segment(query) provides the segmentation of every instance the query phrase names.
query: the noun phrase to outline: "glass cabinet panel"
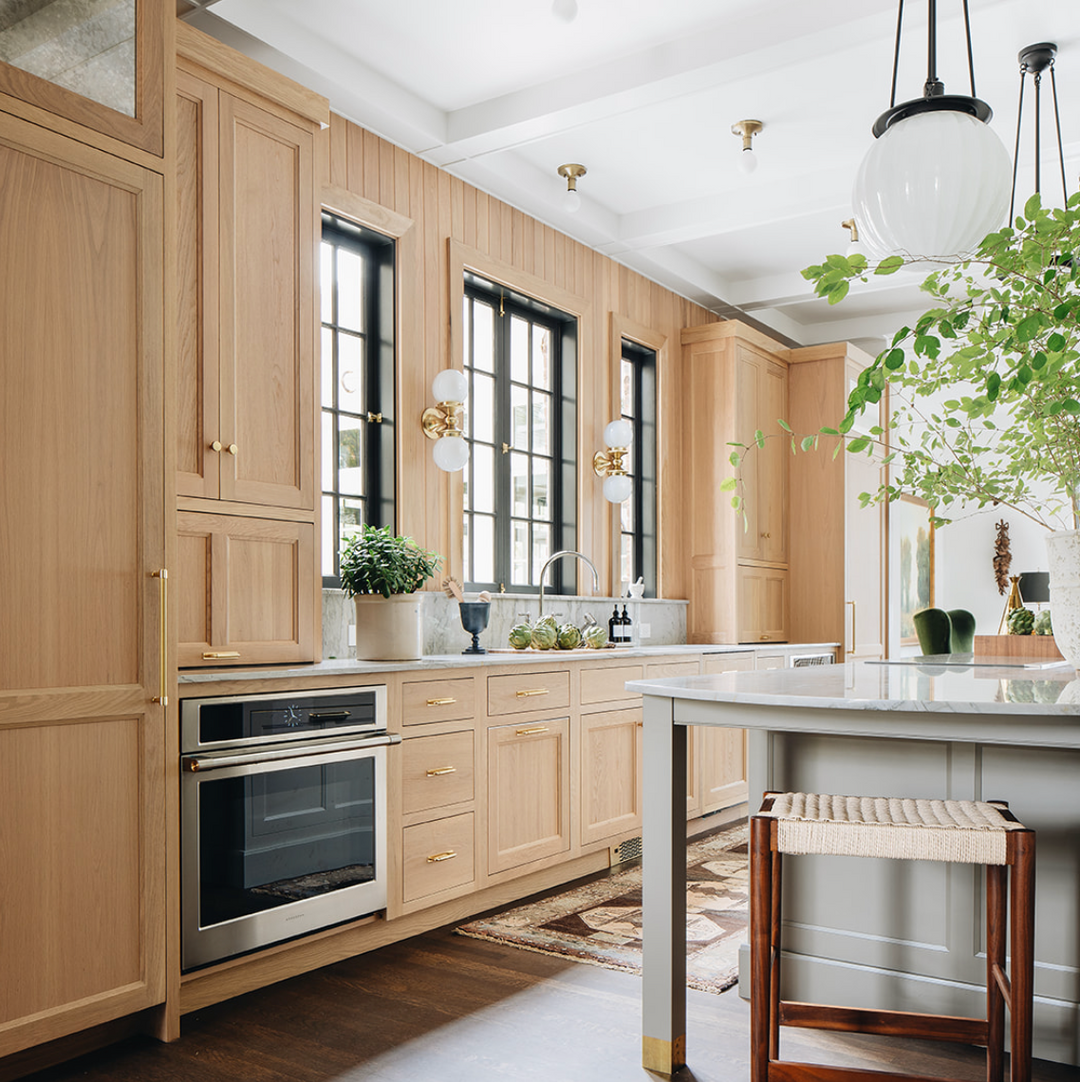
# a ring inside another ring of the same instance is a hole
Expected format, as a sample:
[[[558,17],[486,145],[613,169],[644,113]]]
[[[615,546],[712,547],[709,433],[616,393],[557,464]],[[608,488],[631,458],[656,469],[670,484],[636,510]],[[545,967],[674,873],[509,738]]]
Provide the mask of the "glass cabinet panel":
[[[135,0],[0,0],[0,60],[109,107],[127,116],[135,117],[136,85]]]

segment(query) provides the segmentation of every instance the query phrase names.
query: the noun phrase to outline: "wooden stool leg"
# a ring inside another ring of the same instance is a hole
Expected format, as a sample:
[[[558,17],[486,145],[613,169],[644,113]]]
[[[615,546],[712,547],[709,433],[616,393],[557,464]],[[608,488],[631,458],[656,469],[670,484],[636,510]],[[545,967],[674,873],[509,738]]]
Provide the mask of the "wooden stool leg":
[[[1010,880],[1010,928],[1011,932],[1010,1003],[1011,1042],[1010,1073],[1011,1082],[1031,1082],[1034,956],[1035,833],[1024,829],[1010,833],[1014,854]]]
[[[779,1046],[781,927],[782,911],[781,907],[783,858],[781,853],[772,853],[770,932],[770,1032],[769,1051],[770,1059],[779,1060]]]
[[[750,1030],[751,1082],[767,1082],[768,1074],[771,992],[770,985],[771,963],[770,955],[772,892],[771,886],[772,870],[771,819],[755,815],[750,821],[750,950],[751,978],[750,1001]]]
[[[1004,1082],[1005,1001],[994,969],[1004,975],[1006,964],[1006,932],[1007,926],[1006,887],[1008,870],[1006,865],[986,865],[986,921],[987,993],[987,1035],[986,1060],[987,1082]]]

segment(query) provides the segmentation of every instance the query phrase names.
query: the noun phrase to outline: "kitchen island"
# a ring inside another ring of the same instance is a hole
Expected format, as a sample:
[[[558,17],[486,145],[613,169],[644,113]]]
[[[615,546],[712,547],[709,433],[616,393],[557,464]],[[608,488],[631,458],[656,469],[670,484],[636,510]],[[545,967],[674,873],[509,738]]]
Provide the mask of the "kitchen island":
[[[685,812],[687,727],[700,725],[749,729],[749,791],[752,810],[766,789],[846,794],[1008,801],[1020,820],[1037,831],[1035,1056],[1080,1064],[1080,680],[1070,668],[1033,669],[1003,658],[1000,664],[899,664],[851,663],[841,666],[636,681],[627,687],[644,695],[644,911],[643,1066],[666,1075],[685,1063]],[[783,998],[963,1015],[983,1013],[982,868],[969,866],[814,856],[785,862]]]

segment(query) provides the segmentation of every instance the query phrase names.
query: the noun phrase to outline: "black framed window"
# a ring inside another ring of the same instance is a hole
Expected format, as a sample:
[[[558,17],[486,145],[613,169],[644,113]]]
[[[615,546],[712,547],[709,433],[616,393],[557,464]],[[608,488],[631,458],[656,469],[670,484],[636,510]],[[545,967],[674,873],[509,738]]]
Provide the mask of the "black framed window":
[[[656,422],[656,352],[627,339],[623,339],[621,347],[620,380],[621,414],[633,427],[634,438],[623,464],[633,481],[631,497],[621,504],[620,578],[625,584],[643,577],[646,596],[657,596],[657,545],[656,502],[657,475]]]
[[[471,451],[464,482],[464,574],[471,588],[513,592],[537,592],[543,562],[556,550],[575,547],[576,463],[575,455],[577,322],[565,313],[469,274],[465,281],[463,317],[464,370],[470,384],[465,434]],[[554,593],[576,588],[576,570],[555,564],[547,581]]]
[[[394,392],[394,241],[384,235],[325,212],[322,217],[320,281],[321,291],[321,409],[322,570],[324,586],[340,586],[340,552],[345,540],[363,524],[393,525],[395,515],[393,414]]]

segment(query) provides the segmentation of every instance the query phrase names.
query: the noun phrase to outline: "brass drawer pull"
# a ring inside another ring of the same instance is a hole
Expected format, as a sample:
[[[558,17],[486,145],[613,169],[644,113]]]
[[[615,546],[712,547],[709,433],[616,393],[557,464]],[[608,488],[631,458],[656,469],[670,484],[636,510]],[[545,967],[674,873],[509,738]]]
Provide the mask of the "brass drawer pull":
[[[516,730],[516,736],[526,736],[539,734],[548,732],[549,730],[548,726],[544,725],[540,725]]]
[[[770,640],[771,636],[763,634],[759,636],[760,641],[768,641]]]
[[[234,659],[240,658],[241,655],[239,651],[211,651],[202,653],[202,658],[206,660],[211,660]]]
[[[433,855],[427,857],[427,862],[432,863],[442,862],[443,861],[454,858],[458,855],[455,851],[448,851]]]
[[[438,698],[432,698],[427,700],[427,706],[438,706],[454,704],[457,700],[453,697],[440,697]]]
[[[535,689],[521,689],[516,692],[516,696],[520,698],[545,695],[549,694],[549,689],[545,688],[537,688]]]
[[[446,767],[430,769],[426,771],[426,777],[432,777],[441,776],[451,774],[456,772],[458,768],[451,766]]]
[[[159,695],[150,700],[165,707],[169,706],[168,693],[168,665],[167,654],[169,638],[168,599],[168,572],[166,568],[151,573],[151,577],[159,578],[159,622],[160,638],[159,671]]]

